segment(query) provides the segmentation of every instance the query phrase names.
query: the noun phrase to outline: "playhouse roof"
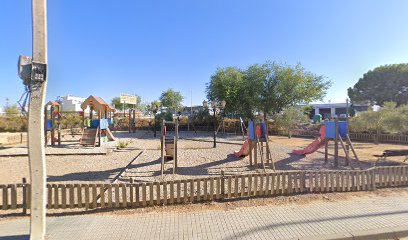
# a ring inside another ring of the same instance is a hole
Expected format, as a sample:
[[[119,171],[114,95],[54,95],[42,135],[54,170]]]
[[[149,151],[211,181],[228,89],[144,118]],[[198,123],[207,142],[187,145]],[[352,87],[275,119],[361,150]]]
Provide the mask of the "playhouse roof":
[[[47,106],[51,106],[49,105],[54,106],[59,106],[60,104],[56,101],[51,100],[52,101],[50,101],[44,105]]]
[[[81,104],[81,107],[84,111],[88,106],[92,106],[94,110],[100,111],[104,111],[106,110],[112,112],[114,111],[112,107],[108,104],[101,98],[100,97],[91,95]]]

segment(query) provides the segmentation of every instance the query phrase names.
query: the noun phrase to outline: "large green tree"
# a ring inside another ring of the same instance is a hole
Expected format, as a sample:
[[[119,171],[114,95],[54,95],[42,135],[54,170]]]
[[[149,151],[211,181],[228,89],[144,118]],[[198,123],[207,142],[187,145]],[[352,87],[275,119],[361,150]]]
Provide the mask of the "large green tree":
[[[300,64],[293,66],[271,62],[267,62],[263,64],[257,64],[250,66],[246,72],[246,77],[249,85],[253,87],[255,92],[255,100],[259,111],[263,112],[265,120],[268,114],[275,114],[280,112],[285,108],[304,103],[308,103],[315,100],[321,100],[325,95],[327,90],[331,84],[325,77],[318,75],[306,70]]]
[[[397,106],[408,103],[408,64],[395,64],[391,65],[387,65],[381,66],[369,71],[363,75],[353,87],[348,89],[348,94],[352,102],[365,102],[365,101],[382,106],[385,102],[390,101],[396,102]]]
[[[268,114],[279,113],[284,108],[295,105],[322,99],[325,95],[331,83],[322,76],[315,74],[304,69],[300,64],[293,66],[271,62],[267,62],[263,64],[255,64],[250,66],[245,70],[232,67],[228,67],[223,69],[217,69],[216,73],[211,77],[211,81],[206,85],[207,96],[210,101],[218,101],[225,100],[227,104],[226,109],[227,113],[234,112],[251,119],[256,111],[262,112],[265,119]]]
[[[159,99],[163,107],[166,107],[174,111],[174,112],[182,108],[183,107],[182,102],[184,98],[181,94],[181,93],[170,88],[162,93]]]
[[[211,76],[211,80],[206,86],[207,98],[211,101],[215,101],[220,102],[223,100],[227,103],[223,113],[230,114],[237,114],[243,116],[251,117],[252,112],[251,111],[248,103],[252,98],[248,98],[249,92],[246,91],[245,80],[245,75],[244,71],[238,68],[232,67],[225,68],[218,68],[215,73]],[[250,111],[245,111],[246,108]]]

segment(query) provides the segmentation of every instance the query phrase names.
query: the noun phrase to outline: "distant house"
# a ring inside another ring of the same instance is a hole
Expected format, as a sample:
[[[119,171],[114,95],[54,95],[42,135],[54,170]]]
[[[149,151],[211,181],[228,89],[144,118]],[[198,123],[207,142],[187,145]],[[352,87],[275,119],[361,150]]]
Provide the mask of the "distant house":
[[[85,100],[86,98],[67,95],[68,96],[64,96],[60,97],[60,99],[62,107],[61,107],[63,112],[81,112],[82,110],[81,105]],[[89,112],[89,109],[86,109],[85,112]]]
[[[347,111],[347,103],[325,103],[321,104],[310,104],[310,105],[314,110],[312,112],[310,117],[313,118],[313,116],[318,114],[322,115],[323,120],[324,119],[334,117],[346,117]],[[357,116],[359,112],[363,112],[368,110],[370,106],[369,104],[353,104],[352,106]]]

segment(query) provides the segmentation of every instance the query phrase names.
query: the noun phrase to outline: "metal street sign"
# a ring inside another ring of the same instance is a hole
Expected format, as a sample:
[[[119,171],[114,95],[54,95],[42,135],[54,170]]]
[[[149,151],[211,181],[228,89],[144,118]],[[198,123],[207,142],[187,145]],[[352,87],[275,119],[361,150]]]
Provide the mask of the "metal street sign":
[[[137,104],[137,97],[134,95],[124,94],[120,94],[120,103],[133,104]]]

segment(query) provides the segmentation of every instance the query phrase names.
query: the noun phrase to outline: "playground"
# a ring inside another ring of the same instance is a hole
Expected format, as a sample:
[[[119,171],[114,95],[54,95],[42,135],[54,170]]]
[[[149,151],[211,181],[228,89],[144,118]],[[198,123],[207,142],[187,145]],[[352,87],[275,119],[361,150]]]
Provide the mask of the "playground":
[[[101,147],[85,147],[73,144],[63,148],[53,147],[47,147],[47,153],[55,153],[47,156],[47,162],[48,182],[52,183],[67,182],[76,182],[80,183],[93,182],[111,183],[119,175],[117,182],[128,182],[132,179],[137,182],[144,182],[187,179],[208,177],[221,175],[223,170],[225,175],[232,175],[262,173],[268,173],[275,172],[270,164],[265,164],[265,171],[260,164],[251,166],[249,156],[243,157],[238,157],[233,153],[240,150],[244,142],[242,135],[217,134],[217,147],[213,149],[213,132],[208,132],[180,131],[178,141],[178,164],[176,174],[172,173],[172,166],[166,165],[163,176],[161,174],[161,153],[160,134],[154,139],[152,131],[137,130],[135,133],[121,132],[112,133],[117,140]],[[309,155],[296,155],[291,152],[296,149],[304,149],[314,140],[310,138],[289,138],[281,136],[269,136],[269,143],[271,155],[277,172],[284,170],[345,170],[359,167],[358,163],[352,158],[350,166],[345,166],[345,155],[343,151],[339,151],[339,166],[335,168],[333,160],[334,144],[329,144],[329,162],[325,164],[324,147]],[[28,179],[29,175],[28,156],[12,156],[15,151],[27,151],[25,146],[0,149],[0,176],[0,184],[19,183],[23,177]],[[388,149],[408,149],[408,145],[382,144],[377,145],[372,143],[354,142],[354,146],[360,161],[361,169],[367,169],[373,166],[378,158],[374,156]],[[391,157],[384,161],[379,161],[378,166],[391,166],[404,164],[405,157]],[[116,149],[119,142],[128,143],[124,149]],[[6,153],[10,153],[10,157],[2,156]],[[127,167],[126,172],[120,172]],[[106,154],[107,150],[112,152]]]

